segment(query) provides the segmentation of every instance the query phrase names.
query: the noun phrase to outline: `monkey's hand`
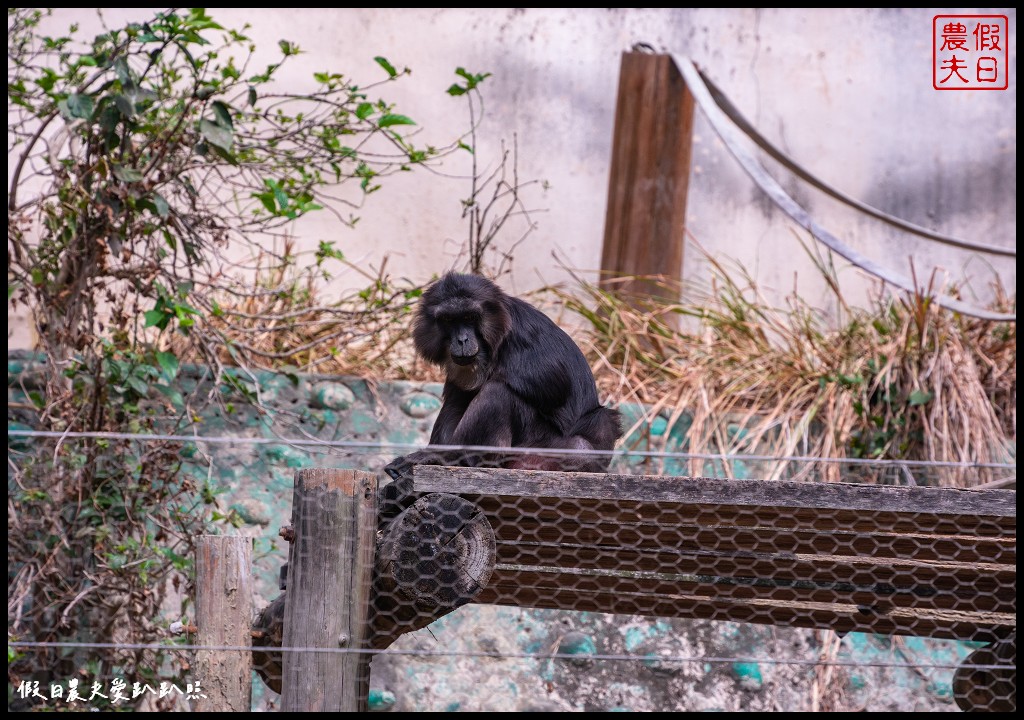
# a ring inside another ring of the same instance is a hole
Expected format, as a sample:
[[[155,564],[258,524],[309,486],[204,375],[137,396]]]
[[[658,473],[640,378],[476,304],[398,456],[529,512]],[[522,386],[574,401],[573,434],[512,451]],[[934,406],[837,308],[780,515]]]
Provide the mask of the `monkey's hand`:
[[[430,464],[443,464],[442,460],[436,453],[428,451],[417,451],[409,455],[396,458],[384,467],[384,471],[392,478],[392,482],[384,486],[379,492],[379,507],[381,519],[388,520],[396,516],[415,501],[416,497],[413,491],[413,469],[415,465]]]
[[[380,521],[388,522],[399,514],[415,500],[412,494],[412,487],[413,479],[412,474],[413,464],[408,460],[408,456],[401,456],[394,459],[384,468],[384,472],[392,478],[392,481],[378,490],[378,506]]]
[[[383,468],[385,472],[396,482],[407,480],[411,485],[414,462],[409,461],[412,456],[401,456],[396,458]]]
[[[441,465],[446,464],[445,457],[438,451],[422,450],[394,459],[383,469],[394,481],[406,480],[411,488],[413,468],[416,465]]]
[[[413,491],[413,469],[415,465],[441,465],[448,464],[443,454],[437,451],[423,450],[396,458],[384,467],[384,471],[392,478],[392,482],[382,488],[379,492],[379,514],[382,519],[388,520],[396,516],[415,501],[416,497]]]

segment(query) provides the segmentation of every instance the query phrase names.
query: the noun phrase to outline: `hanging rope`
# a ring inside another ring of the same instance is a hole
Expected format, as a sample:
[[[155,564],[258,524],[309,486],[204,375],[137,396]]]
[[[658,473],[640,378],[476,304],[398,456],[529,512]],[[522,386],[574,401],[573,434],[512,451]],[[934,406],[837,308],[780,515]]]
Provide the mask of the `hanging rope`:
[[[1007,248],[963,240],[939,233],[891,215],[847,195],[818,179],[774,146],[754,128],[706,74],[697,69],[715,102],[728,118],[756,144],[770,156],[802,180],[837,200],[866,214],[902,230],[941,243],[989,254],[1016,257],[1016,248]]]
[[[781,209],[816,239],[853,264],[868,273],[911,294],[918,294],[920,291],[911,280],[871,260],[848,246],[816,222],[805,209],[789,196],[779,184],[744,146],[742,137],[730,118],[718,105],[697,69],[689,59],[674,55],[672,56],[697,104],[726,146],[758,187]],[[929,298],[941,307],[969,316],[985,320],[1004,322],[1016,322],[1015,313],[1000,313],[976,307],[948,295],[934,295]],[[825,185],[816,181],[815,187]]]

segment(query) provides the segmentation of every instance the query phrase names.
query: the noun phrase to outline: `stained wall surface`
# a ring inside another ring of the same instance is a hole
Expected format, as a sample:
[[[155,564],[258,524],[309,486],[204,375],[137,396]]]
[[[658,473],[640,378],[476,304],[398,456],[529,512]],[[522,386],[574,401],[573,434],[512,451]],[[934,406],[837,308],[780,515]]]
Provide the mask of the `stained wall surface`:
[[[514,273],[501,281],[514,293],[570,280],[570,270],[593,281],[600,264],[620,55],[638,43],[692,58],[772,142],[817,176],[854,197],[919,225],[993,245],[1016,245],[1016,12],[1012,9],[964,11],[1008,15],[1009,88],[1004,91],[936,91],[932,86],[932,9],[512,9],[282,8],[278,9],[210,9],[210,14],[227,28],[251,24],[249,35],[269,56],[281,38],[294,41],[305,52],[286,68],[282,81],[292,89],[311,87],[314,71],[335,70],[365,83],[383,78],[375,55],[413,73],[388,91],[388,98],[418,123],[421,144],[448,142],[469,124],[465,101],[445,94],[457,67],[494,74],[483,85],[485,115],[478,132],[480,169],[494,169],[504,143],[518,145],[518,173],[525,203],[538,227],[514,248]],[[694,285],[707,281],[709,270],[702,251],[722,261],[742,263],[769,297],[783,298],[795,289],[810,301],[828,308],[832,300],[801,244],[810,242],[744,175],[698,111],[687,218],[688,245],[682,268],[664,268]],[[319,240],[330,240],[364,268],[379,268],[386,260],[388,273],[423,281],[460,262],[467,232],[460,201],[469,195],[469,155],[461,152],[431,172],[402,173],[366,201],[355,229],[344,228],[330,213],[316,213],[293,229],[300,248],[315,249]],[[1015,259],[987,257],[907,235],[841,206],[765,160],[782,185],[827,228],[868,257],[899,272],[967,284],[964,297],[986,299],[995,277],[1015,289]],[[87,35],[100,27],[93,10],[61,9],[48,21],[55,32],[75,21]],[[840,259],[840,279],[851,300],[863,299],[873,283]],[[102,16],[109,27],[148,17],[151,9],[106,9]],[[506,251],[519,241],[527,225],[511,223],[496,242]],[[9,317],[16,328],[11,347],[32,344],[23,320]],[[338,289],[366,282],[351,271],[336,278]]]

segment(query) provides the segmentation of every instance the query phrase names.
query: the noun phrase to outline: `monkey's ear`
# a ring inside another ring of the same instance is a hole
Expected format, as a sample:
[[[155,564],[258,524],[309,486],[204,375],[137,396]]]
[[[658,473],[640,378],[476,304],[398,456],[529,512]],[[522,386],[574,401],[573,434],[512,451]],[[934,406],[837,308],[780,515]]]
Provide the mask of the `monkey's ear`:
[[[414,343],[417,351],[428,362],[442,366],[447,358],[448,351],[445,334],[438,325],[432,314],[427,308],[421,305],[416,315],[413,332]]]
[[[511,320],[508,310],[503,302],[489,301],[483,304],[484,313],[481,322],[480,332],[487,346],[493,351],[499,346],[509,332]]]

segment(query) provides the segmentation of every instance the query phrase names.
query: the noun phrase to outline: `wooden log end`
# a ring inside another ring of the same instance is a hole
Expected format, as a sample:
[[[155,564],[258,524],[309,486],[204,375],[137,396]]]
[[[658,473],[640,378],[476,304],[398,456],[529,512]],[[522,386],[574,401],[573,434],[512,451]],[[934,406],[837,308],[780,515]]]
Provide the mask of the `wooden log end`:
[[[459,607],[473,601],[489,582],[495,565],[496,547],[494,532],[480,509],[471,502],[454,495],[434,493],[422,496],[385,527],[377,549],[376,572],[370,646],[376,649],[384,649],[401,635],[422,628]]]
[[[1016,666],[1015,633],[1009,637],[973,651],[955,672],[952,683],[954,699],[958,707],[965,712],[1016,712]]]
[[[458,496],[434,493],[421,497],[390,524],[379,547],[377,561],[378,572],[386,580],[382,586],[421,606],[439,609],[453,609],[472,601],[489,580],[495,561],[495,535],[483,512],[472,503]]]

